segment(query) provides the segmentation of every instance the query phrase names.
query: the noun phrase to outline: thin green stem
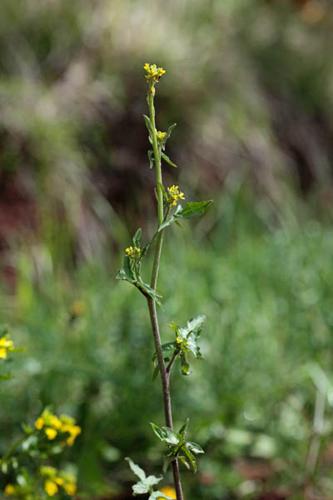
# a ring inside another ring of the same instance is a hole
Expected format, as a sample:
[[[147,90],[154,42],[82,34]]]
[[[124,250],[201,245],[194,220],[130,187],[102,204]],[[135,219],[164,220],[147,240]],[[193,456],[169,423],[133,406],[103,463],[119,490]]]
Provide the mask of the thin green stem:
[[[149,91],[148,95],[148,99],[149,115],[152,128],[152,142],[154,158],[154,163],[156,179],[156,191],[157,201],[158,221],[159,225],[162,224],[164,211],[163,204],[162,176],[161,161],[161,152],[158,143],[156,125],[155,115],[154,100],[154,96],[153,92]]]
[[[173,430],[173,421],[170,388],[170,379],[164,359],[157,312],[156,303],[151,297],[147,297],[147,300],[151,323],[155,347],[162,386],[164,410],[166,425]],[[158,142],[155,118],[154,97],[154,88],[149,88],[148,97],[149,116],[151,125],[151,137],[153,149],[156,180],[157,214],[159,227],[163,223],[164,215],[163,190],[162,186],[161,151]],[[152,271],[151,282],[151,286],[156,292],[163,242],[163,231],[160,231],[157,236]],[[177,500],[184,500],[181,482],[178,459],[176,457],[172,465]]]

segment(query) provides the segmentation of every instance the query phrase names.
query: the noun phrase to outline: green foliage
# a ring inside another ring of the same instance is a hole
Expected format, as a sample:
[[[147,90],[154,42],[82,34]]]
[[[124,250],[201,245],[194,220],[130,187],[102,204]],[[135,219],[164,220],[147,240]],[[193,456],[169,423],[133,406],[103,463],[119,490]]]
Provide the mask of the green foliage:
[[[149,500],[155,500],[159,498],[163,498],[168,500],[169,498],[159,491],[153,489],[162,479],[162,477],[156,477],[152,475],[146,476],[145,472],[136,464],[129,458],[126,458],[132,471],[139,479],[137,483],[132,486],[133,496],[143,494],[149,494]]]
[[[162,349],[165,361],[170,363],[168,365],[168,370],[171,371],[172,366],[178,357],[180,358],[181,366],[181,371],[183,375],[190,375],[190,367],[187,354],[190,353],[196,358],[201,358],[202,356],[198,342],[201,332],[201,327],[205,320],[205,316],[201,315],[187,322],[186,326],[181,328],[174,323],[169,324],[175,334],[175,341],[162,344]],[[156,352],[153,359],[155,363],[155,374],[157,369]]]
[[[167,447],[167,451],[165,456],[164,471],[166,471],[171,462],[176,458],[188,468],[197,473],[197,466],[196,455],[205,453],[204,452],[200,445],[196,443],[187,440],[187,432],[189,420],[188,418],[185,423],[178,432],[176,432],[165,426],[158,426],[157,424],[151,423],[152,428],[155,434]]]
[[[333,236],[331,227],[313,220],[298,227],[291,224],[271,232],[264,227],[245,203],[246,197],[238,195],[216,201],[216,212],[225,214],[210,235],[210,242],[205,241],[205,226],[197,226],[192,245],[186,226],[166,241],[160,281],[164,283],[165,302],[160,311],[162,325],[168,325],[170,318],[179,318],[180,328],[193,316],[193,310],[205,311],[210,318],[199,341],[202,354],[210,363],[197,362],[190,381],[183,377],[173,377],[174,401],[179,409],[176,430],[189,414],[194,441],[198,441],[207,452],[200,458],[200,471],[194,481],[186,475],[187,495],[197,500],[209,498],[216,500],[235,493],[246,480],[235,468],[240,459],[252,461],[264,460],[286,468],[267,479],[267,486],[277,484],[292,488],[293,482],[303,471],[310,438],[317,389],[309,374],[316,365],[331,382],[332,316],[331,299]],[[149,363],[154,349],[148,334],[148,322],[142,307],[142,298],[127,286],[110,287],[109,270],[102,265],[84,266],[73,275],[70,284],[50,269],[45,269],[40,287],[35,286],[34,270],[26,255],[20,254],[18,274],[18,288],[15,307],[3,309],[2,321],[12,325],[17,345],[26,347],[24,355],[12,356],[11,370],[16,376],[2,385],[0,427],[7,430],[1,441],[1,455],[21,435],[18,431],[21,422],[34,420],[44,406],[51,405],[61,412],[76,415],[82,427],[82,435],[77,445],[69,450],[68,461],[77,464],[80,490],[91,496],[113,494],[125,487],[127,475],[121,457],[131,455],[136,462],[149,465],[158,474],[160,460],[146,422],[162,422],[158,384],[152,383]],[[322,450],[333,436],[329,417],[331,404],[327,398]],[[72,310],[78,299],[84,305],[74,319]],[[323,466],[318,467],[317,478],[325,478],[327,471]],[[259,495],[262,484],[259,480],[251,483]],[[2,293],[2,303],[6,305],[6,295]],[[66,456],[60,466],[65,468],[67,460]],[[136,368],[136,378],[129,366]],[[238,224],[232,224],[236,213]]]
[[[158,463],[146,425],[147,420],[163,421],[157,401],[158,393],[145,369],[153,351],[139,300],[128,287],[110,287],[110,269],[115,273],[115,256],[107,244],[102,254],[98,235],[103,234],[103,243],[112,235],[112,248],[128,237],[116,214],[97,193],[89,179],[103,176],[103,192],[114,186],[119,189],[118,175],[130,171],[139,189],[129,191],[127,177],[123,181],[127,218],[131,223],[138,208],[148,211],[149,200],[141,196],[145,182],[143,144],[127,127],[129,103],[139,109],[138,69],[143,53],[156,54],[168,63],[170,78],[160,97],[165,119],[182,123],[181,132],[168,150],[177,161],[186,157],[187,168],[178,174],[189,192],[206,198],[211,188],[224,191],[204,223],[196,224],[194,241],[186,226],[167,240],[160,280],[164,285],[164,307],[160,312],[163,324],[168,324],[170,316],[186,322],[195,309],[206,311],[210,319],[200,348],[209,361],[204,367],[198,362],[189,391],[188,381],[174,379],[173,387],[180,420],[190,413],[197,436],[210,452],[201,459],[201,474],[190,491],[190,498],[219,498],[242,495],[250,480],[234,470],[239,458],[268,460],[277,473],[264,484],[293,487],[295,477],[302,476],[308,445],[313,432],[313,416],[319,378],[327,380],[322,450],[330,443],[332,320],[332,230],[325,222],[309,220],[310,206],[298,206],[286,195],[285,184],[302,184],[303,178],[313,178],[313,205],[326,221],[330,216],[329,184],[332,95],[328,82],[332,81],[331,35],[332,6],[327,2],[306,2],[300,9],[289,8],[286,2],[213,2],[209,6],[198,0],[186,0],[181,9],[175,0],[163,6],[163,17],[145,1],[116,0],[110,13],[110,2],[89,3],[61,0],[53,2],[3,0],[0,36],[2,82],[0,86],[2,190],[19,176],[41,220],[41,241],[19,229],[9,256],[17,271],[17,295],[2,293],[1,319],[14,325],[21,344],[27,347],[26,355],[0,363],[4,376],[15,371],[15,377],[1,386],[2,455],[8,449],[22,421],[31,420],[48,403],[81,417],[86,431],[78,449],[71,451],[88,497],[112,495],[104,481],[106,475],[113,495],[123,484],[122,455],[136,452],[136,458]],[[332,497],[324,461],[317,467],[318,487]],[[87,313],[73,316],[70,307],[76,297],[84,297]],[[99,224],[92,229],[82,223],[82,205]],[[250,481],[253,493],[260,495],[260,481]],[[134,381],[129,366],[142,367]],[[255,178],[256,200],[248,193]],[[133,278],[130,261],[126,262],[127,278]],[[90,258],[90,262],[73,269],[73,264]],[[223,47],[223,65],[217,65]],[[110,45],[108,32],[115,42]]]
[[[76,424],[74,419],[65,415],[58,417],[52,413],[49,409],[45,409],[32,426],[22,423],[23,436],[9,445],[4,455],[0,457],[0,483],[2,491],[6,497],[12,496],[24,500],[42,500],[51,496],[61,499],[65,499],[74,496],[77,490],[75,475],[66,470],[58,470],[48,464],[55,456],[63,453],[66,446],[72,446],[81,429]],[[3,328],[0,340],[0,361],[7,360],[9,353],[15,351],[14,344],[9,335],[7,328]]]
[[[145,296],[149,296],[159,303],[161,296],[148,284],[144,282],[141,276],[141,269],[142,259],[147,252],[150,244],[142,248],[141,243],[142,231],[140,227],[133,236],[132,241],[133,247],[129,247],[128,249],[132,248],[137,249],[137,255],[125,255],[123,261],[123,267],[117,274],[116,279],[126,281],[133,285]]]
[[[196,216],[200,216],[204,215],[212,203],[212,199],[208,201],[190,202],[185,203],[184,206],[178,205],[172,214],[166,218],[166,219],[159,227],[159,231],[161,231],[175,222],[177,222],[182,219],[187,219]]]

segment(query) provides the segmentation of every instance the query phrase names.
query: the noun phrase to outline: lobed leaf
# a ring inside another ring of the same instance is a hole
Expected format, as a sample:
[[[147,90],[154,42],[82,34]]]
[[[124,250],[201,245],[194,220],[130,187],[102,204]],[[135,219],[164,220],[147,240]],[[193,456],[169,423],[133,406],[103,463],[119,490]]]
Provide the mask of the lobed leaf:
[[[212,200],[206,200],[208,201],[188,202],[187,202],[177,214],[177,218],[190,218],[194,216],[199,216],[204,215],[213,202]]]
[[[179,328],[179,333],[183,338],[185,337],[187,338],[189,334],[193,332],[197,332],[201,327],[205,321],[207,316],[203,315],[199,315],[194,318],[188,321],[185,327],[183,327]]]
[[[211,199],[207,201],[191,202],[187,202],[184,206],[178,205],[174,213],[169,217],[159,226],[158,231],[164,230],[167,227],[174,223],[178,222],[182,219],[187,219],[195,216],[199,216],[204,215],[213,202]]]

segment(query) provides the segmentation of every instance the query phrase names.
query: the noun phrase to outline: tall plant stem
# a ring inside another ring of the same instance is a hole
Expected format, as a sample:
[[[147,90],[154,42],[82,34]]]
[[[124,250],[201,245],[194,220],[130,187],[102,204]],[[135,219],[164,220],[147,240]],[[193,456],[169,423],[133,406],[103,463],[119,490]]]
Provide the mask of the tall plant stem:
[[[147,301],[158,364],[162,386],[164,410],[166,425],[173,430],[173,423],[172,408],[170,388],[170,374],[167,370],[164,360],[156,303],[151,297],[147,297]],[[157,133],[155,119],[154,96],[154,87],[149,88],[148,99],[149,115],[152,129],[151,133],[154,158],[154,163],[156,179],[157,214],[158,218],[158,225],[162,224],[164,216],[161,159],[161,153],[157,138]],[[156,290],[159,272],[159,268],[163,243],[163,230],[157,235],[151,279],[151,287]],[[184,500],[181,482],[178,459],[176,457],[172,464],[174,481],[176,492],[177,500]]]

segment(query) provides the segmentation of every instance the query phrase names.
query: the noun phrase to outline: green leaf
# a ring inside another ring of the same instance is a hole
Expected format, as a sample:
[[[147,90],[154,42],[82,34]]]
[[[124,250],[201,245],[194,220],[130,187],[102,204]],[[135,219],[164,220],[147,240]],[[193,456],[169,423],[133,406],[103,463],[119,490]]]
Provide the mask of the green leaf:
[[[181,373],[186,376],[190,375],[191,372],[189,363],[188,362],[184,353],[182,353],[180,354],[181,366]]]
[[[154,155],[152,150],[148,150],[147,155],[148,155],[149,167],[151,169],[153,168],[155,163],[154,162]]]
[[[149,493],[149,487],[143,482],[138,482],[132,486],[133,494],[134,496],[138,494],[144,494]]]
[[[162,344],[162,350],[163,354],[167,354],[167,355],[174,351],[176,347],[176,343],[174,342],[169,342]],[[156,356],[156,353],[155,354]]]
[[[192,468],[191,467],[187,460],[186,459],[183,455],[179,455],[181,456],[178,456],[178,460],[188,469]]]
[[[163,152],[161,152],[161,156],[164,161],[170,166],[174,168],[178,168],[178,166],[170,159],[168,155],[167,155]]]
[[[195,456],[194,456],[188,448],[184,445],[181,450],[184,454],[185,457],[189,463],[191,468],[193,472],[197,472],[197,465]]]
[[[179,328],[179,333],[182,337],[187,338],[189,334],[195,332],[199,330],[206,319],[206,315],[199,315],[194,318],[188,321],[185,327],[183,327]]]
[[[151,475],[145,479],[145,484],[146,484],[150,487],[152,487],[159,483],[162,479],[162,476],[158,477]]]
[[[167,134],[166,139],[168,139],[171,135],[174,129],[177,125],[178,124],[174,123],[173,124],[169,126],[167,130]]]
[[[135,280],[135,276],[131,262],[131,259],[127,256],[125,256],[123,262],[123,269],[125,273],[128,280],[132,282],[133,281]]]
[[[189,418],[187,418],[185,422],[181,428],[180,429],[178,434],[180,435],[183,440],[185,440],[188,427],[189,423]]]
[[[142,235],[142,229],[140,228],[138,228],[134,235],[132,239],[133,243],[133,245],[140,248]]]
[[[148,295],[158,304],[160,304],[160,299],[163,297],[160,295],[152,288],[146,283],[141,280],[134,283],[136,287],[144,293],[144,294]]]
[[[147,478],[144,471],[128,457],[124,460],[127,460],[132,471],[139,479],[137,483],[132,486],[133,495],[141,494],[152,493],[153,487],[159,483],[162,479],[162,477],[157,477],[150,474]]]
[[[198,343],[199,335],[200,337],[201,327],[204,322],[206,318],[204,315],[200,315],[187,322],[186,326],[178,329],[176,333],[178,336],[185,340],[184,345],[186,346],[185,351],[190,351],[197,359],[202,357]]]
[[[168,443],[166,444],[174,446],[179,444],[179,439],[174,431],[173,431],[167,427],[163,426],[161,427],[156,424],[152,423],[151,424],[152,428],[157,437],[163,442]]]
[[[153,129],[150,118],[146,115],[145,114],[143,115],[146,127],[150,135],[152,133]]]
[[[167,496],[163,493],[159,491],[153,491],[149,497],[149,499],[147,500],[158,500],[160,498],[167,500],[172,500],[171,498]]]
[[[125,458],[125,459],[129,464],[129,466],[133,473],[142,481],[143,481],[146,479],[146,475],[144,471],[128,457]]]
[[[206,453],[204,451],[199,444],[192,442],[186,442],[186,447],[192,452],[196,454],[202,454]]]
[[[172,224],[177,222],[182,219],[188,219],[195,216],[200,216],[206,213],[206,212],[213,202],[211,199],[207,201],[193,202],[187,202],[183,207],[179,204],[176,208],[175,212],[168,218],[159,226],[158,231],[160,231],[164,229]]]
[[[200,216],[206,213],[206,212],[213,202],[211,199],[207,201],[191,202],[187,202],[177,214],[177,218],[189,218],[195,216]]]

